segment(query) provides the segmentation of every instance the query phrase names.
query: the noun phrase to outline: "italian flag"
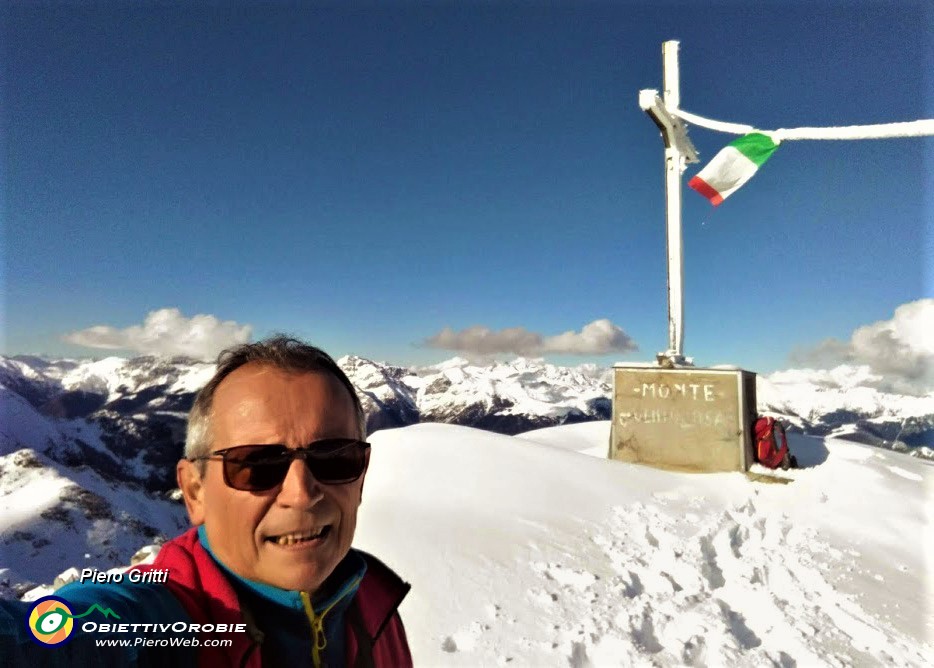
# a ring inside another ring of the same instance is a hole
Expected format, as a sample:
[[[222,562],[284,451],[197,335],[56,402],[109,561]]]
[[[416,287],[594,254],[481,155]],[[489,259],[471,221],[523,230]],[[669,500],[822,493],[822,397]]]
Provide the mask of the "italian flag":
[[[768,159],[778,146],[769,136],[761,133],[750,133],[733,141],[718,153],[714,157],[703,169],[688,182],[688,186],[695,190],[708,199],[713,206],[718,206],[725,199],[747,182]]]

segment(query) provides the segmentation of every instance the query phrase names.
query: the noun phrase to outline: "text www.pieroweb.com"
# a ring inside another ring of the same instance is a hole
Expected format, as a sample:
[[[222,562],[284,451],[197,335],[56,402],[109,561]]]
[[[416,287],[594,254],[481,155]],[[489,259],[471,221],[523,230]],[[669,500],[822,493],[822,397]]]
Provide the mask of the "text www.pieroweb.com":
[[[98,647],[129,647],[133,646],[154,647],[230,647],[234,642],[230,639],[206,639],[202,641],[197,638],[166,638],[158,639],[138,637],[134,639],[104,638],[95,640]]]

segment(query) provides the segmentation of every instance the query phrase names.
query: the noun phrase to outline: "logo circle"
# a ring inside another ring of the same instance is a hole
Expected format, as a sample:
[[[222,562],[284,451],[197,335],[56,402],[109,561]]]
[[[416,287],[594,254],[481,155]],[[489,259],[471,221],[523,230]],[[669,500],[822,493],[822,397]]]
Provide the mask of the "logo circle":
[[[50,646],[58,645],[70,638],[74,629],[73,613],[67,600],[54,596],[47,596],[35,601],[26,618],[26,625],[33,639],[40,644]]]

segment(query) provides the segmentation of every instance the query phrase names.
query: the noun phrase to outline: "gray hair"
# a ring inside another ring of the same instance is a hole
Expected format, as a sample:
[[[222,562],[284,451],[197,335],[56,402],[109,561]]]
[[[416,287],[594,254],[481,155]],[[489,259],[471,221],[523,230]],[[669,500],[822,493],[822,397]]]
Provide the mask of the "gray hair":
[[[218,355],[216,370],[213,376],[197,395],[188,418],[185,448],[185,458],[204,456],[210,453],[212,437],[211,428],[211,418],[214,394],[222,381],[236,369],[250,362],[263,363],[284,371],[300,373],[328,373],[335,377],[348,391],[352,398],[361,440],[366,438],[366,418],[362,405],[353,385],[345,373],[329,355],[319,348],[282,334],[278,334],[258,342],[238,345],[224,350]]]

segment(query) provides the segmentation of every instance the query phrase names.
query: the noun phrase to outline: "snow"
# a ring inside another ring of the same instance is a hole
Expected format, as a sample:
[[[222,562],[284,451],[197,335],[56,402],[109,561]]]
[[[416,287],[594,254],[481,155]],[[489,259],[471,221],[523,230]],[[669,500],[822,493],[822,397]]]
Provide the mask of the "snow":
[[[10,358],[0,358],[0,370],[14,375],[19,375],[34,381],[41,381],[46,379],[43,375],[27,364],[18,360],[8,359]]]
[[[880,379],[866,366],[842,365],[830,370],[796,369],[781,371],[757,378],[757,399],[760,404],[768,404],[808,418],[842,409],[879,415],[886,415],[899,419],[929,415],[934,404],[934,393],[929,393],[925,396],[914,396],[884,392],[869,385]]]
[[[132,390],[144,386],[166,384],[166,394],[194,392],[203,387],[214,373],[215,366],[209,363],[189,361],[181,363],[166,363],[160,359],[108,357],[102,360],[92,361],[84,361],[62,374],[60,382],[63,388],[70,390],[81,390],[104,394],[109,402],[121,397],[121,388]]]
[[[379,556],[414,586],[401,608],[416,665],[442,666],[857,665],[934,665],[934,611],[930,606],[934,555],[923,546],[932,544],[934,463],[836,438],[790,437],[790,446],[804,468],[780,473],[789,484],[754,483],[741,473],[701,474],[673,473],[605,459],[610,423],[592,422],[537,430],[512,437],[455,425],[425,424],[376,432],[354,544]],[[46,568],[49,582],[67,567],[113,567],[103,552],[114,550],[124,561],[154,558],[155,546],[133,553],[146,542],[141,535],[121,532],[117,522],[98,519],[63,528],[67,545],[47,527],[28,522],[56,503],[65,483],[64,471],[35,452],[42,468],[18,465],[19,452],[0,459],[6,469],[0,507],[7,531],[27,529],[50,543],[37,552],[30,544],[10,543],[0,567],[0,580],[22,581],[23,572]],[[132,516],[171,532],[175,514],[138,491],[109,485],[90,472],[75,471],[72,480]],[[33,599],[53,590],[40,586],[23,597]]]
[[[10,472],[5,477],[4,485],[5,491],[0,500],[0,515],[3,519],[3,531],[16,530],[19,526],[27,526],[33,518],[59,503],[59,495],[70,481],[50,473],[36,474],[32,476]],[[26,450],[21,452],[30,454],[34,459],[40,457],[34,452]],[[2,457],[0,463],[4,463],[7,458]]]
[[[498,410],[499,415],[530,415],[560,418],[573,411],[588,414],[588,403],[596,399],[605,399],[610,392],[609,370],[600,370],[594,365],[582,365],[578,367],[558,367],[539,360],[519,357],[509,362],[494,361],[488,366],[477,366],[462,358],[453,358],[439,364],[418,369],[422,382],[408,386],[416,392],[416,404],[423,415],[442,415],[456,407],[465,407],[475,403],[489,408],[496,403],[506,406]],[[437,381],[443,381],[447,387],[437,387]]]
[[[103,394],[108,397],[108,401],[117,398],[116,390],[122,382],[122,373],[127,363],[127,359],[113,356],[97,361],[87,362],[64,374],[61,381],[63,387],[70,390],[81,390]]]
[[[196,392],[206,385],[213,375],[216,368],[214,364],[204,363],[194,363],[189,368],[184,368],[176,381],[171,387],[169,391],[175,393],[179,393]]]
[[[0,384],[0,455],[22,448],[43,449],[51,443],[57,443],[63,439],[62,433],[53,422],[42,415],[18,394]]]
[[[68,566],[106,568],[128,561],[143,543],[153,541],[153,532],[169,538],[177,535],[186,525],[184,509],[176,503],[160,499],[130,485],[119,485],[105,480],[88,468],[73,469],[54,462],[41,453],[24,449],[0,457],[0,591],[0,596],[10,595],[10,589],[31,582],[50,582]]]
[[[517,435],[515,438],[532,441],[541,444],[605,458],[609,450],[609,423],[604,421],[574,424],[534,430]]]
[[[423,424],[375,433],[355,544],[380,556],[414,585],[401,610],[417,665],[448,666],[771,665],[934,664],[934,616],[926,574],[934,573],[934,558],[922,548],[932,540],[934,465],[911,457],[840,440],[791,436],[791,447],[806,468],[789,472],[790,485],[755,483],[739,473],[699,475],[666,472],[580,454],[606,452],[609,422],[556,427],[511,437],[451,425]]]
[[[776,473],[790,484],[754,483],[742,474],[690,475],[607,461],[609,422],[593,422],[536,430],[514,437],[450,425],[428,423],[372,433],[373,450],[355,544],[381,557],[414,585],[402,608],[417,666],[783,665],[934,665],[934,551],[923,547],[934,543],[934,462],[843,440],[860,432],[854,425],[839,426],[828,439],[789,435],[791,448],[805,469]],[[49,582],[69,566],[107,568],[127,563],[134,551],[152,539],[131,525],[134,518],[171,537],[183,527],[183,507],[129,486],[117,486],[88,469],[71,469],[46,457],[51,444],[81,438],[104,453],[99,424],[56,419],[41,414],[18,395],[0,385],[0,593],[8,583]],[[341,358],[358,372],[352,379],[381,400],[412,401],[413,413],[452,410],[501,398],[513,403],[502,412],[559,416],[609,394],[612,371],[589,365],[564,369],[526,358],[482,367],[460,358],[415,370],[392,368],[359,358]],[[931,416],[932,398],[889,394],[866,385],[876,381],[866,368],[852,366],[825,371],[793,370],[758,377],[758,399],[797,423],[844,409],[874,416],[873,421]],[[0,358],[0,370],[50,382],[59,376],[67,387],[99,387],[117,397],[168,381],[167,393],[195,390],[212,374],[213,364],[176,365],[174,373],[147,361],[125,365],[113,358],[30,374],[27,366]],[[82,488],[107,501],[103,519],[64,499]],[[147,470],[141,454],[121,464],[140,475]]]

